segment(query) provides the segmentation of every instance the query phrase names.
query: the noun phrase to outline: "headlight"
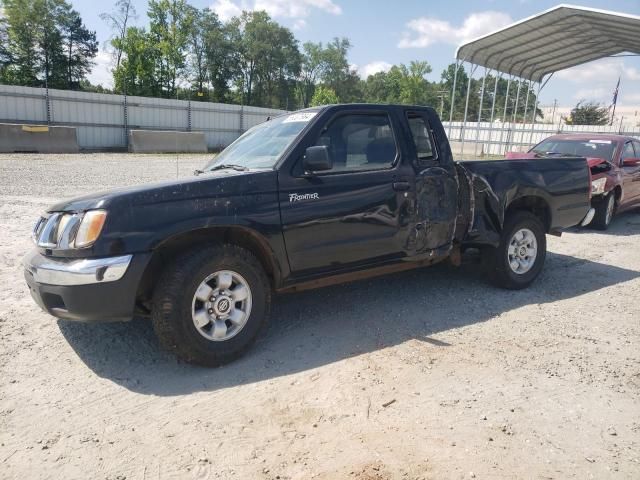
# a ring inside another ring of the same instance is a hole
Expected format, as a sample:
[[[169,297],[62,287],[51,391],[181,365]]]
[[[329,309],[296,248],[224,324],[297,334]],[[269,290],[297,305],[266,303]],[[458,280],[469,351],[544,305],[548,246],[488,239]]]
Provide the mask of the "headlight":
[[[605,191],[606,181],[606,177],[604,177],[592,181],[591,186],[591,193],[592,195],[596,195],[603,194]]]
[[[104,210],[90,210],[84,214],[77,231],[73,245],[76,248],[84,248],[90,246],[98,239],[106,219],[107,212]]]

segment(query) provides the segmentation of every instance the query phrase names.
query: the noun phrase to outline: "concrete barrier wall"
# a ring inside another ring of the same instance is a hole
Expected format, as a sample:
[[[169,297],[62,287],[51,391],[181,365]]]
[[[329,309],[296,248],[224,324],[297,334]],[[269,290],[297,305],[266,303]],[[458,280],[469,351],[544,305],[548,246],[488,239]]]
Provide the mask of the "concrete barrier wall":
[[[207,153],[207,144],[204,132],[153,131],[141,130],[131,130],[129,133],[129,151],[135,153]]]
[[[182,100],[94,93],[75,91],[0,85],[0,123],[27,124],[76,127],[78,143],[81,149],[94,150],[127,149],[130,130],[146,130],[192,132],[204,132],[208,147],[212,150],[227,146],[245,131],[271,117],[284,113],[282,110],[227,104]]]
[[[75,153],[79,151],[76,128],[74,127],[51,126],[8,124],[0,124],[0,152],[8,153],[19,152],[58,153]]]

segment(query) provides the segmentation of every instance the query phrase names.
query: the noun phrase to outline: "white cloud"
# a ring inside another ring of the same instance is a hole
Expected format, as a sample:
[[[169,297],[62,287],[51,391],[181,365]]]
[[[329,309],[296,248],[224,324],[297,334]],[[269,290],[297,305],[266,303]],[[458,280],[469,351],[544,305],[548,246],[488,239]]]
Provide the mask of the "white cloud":
[[[424,48],[436,43],[445,43],[457,45],[491,32],[507,25],[513,22],[512,18],[506,13],[495,11],[485,11],[472,14],[465,18],[461,26],[453,26],[450,22],[430,17],[422,17],[411,20],[407,24],[408,31],[404,32],[398,46],[400,48]]]
[[[300,30],[305,28],[307,24],[306,20],[302,18],[296,20],[295,21],[292,28],[295,30]]]
[[[616,80],[619,76],[623,80],[636,81],[640,80],[640,71],[633,67],[626,65],[623,58],[605,58],[575,67],[557,72],[557,77],[575,83],[591,83],[594,81],[607,81]]]
[[[620,84],[618,101],[626,103],[637,103],[640,96],[640,70],[625,63],[624,58],[605,58],[582,65],[560,71],[556,74],[556,78],[574,85],[574,88],[578,87],[573,95],[574,100],[585,99],[589,101],[595,101],[607,104],[611,102],[618,79],[620,77]]]
[[[218,16],[222,21],[226,21],[235,16],[241,14],[243,8],[239,6],[231,0],[216,0],[216,2],[210,7]]]
[[[361,77],[365,79],[369,76],[379,72],[386,72],[390,70],[393,65],[387,62],[383,61],[373,61],[363,66],[362,68],[358,69]]]
[[[113,86],[113,79],[111,71],[113,67],[113,60],[112,56],[108,51],[100,50],[94,59],[95,65],[90,73],[87,77],[90,82],[95,85],[102,85],[103,87],[110,88]]]
[[[226,21],[232,17],[238,15],[244,10],[263,10],[276,19],[276,17],[296,19],[303,19],[308,17],[314,9],[335,15],[342,14],[342,8],[331,0],[216,0],[210,8],[217,13],[221,20]],[[306,24],[297,23],[297,28],[303,28]]]

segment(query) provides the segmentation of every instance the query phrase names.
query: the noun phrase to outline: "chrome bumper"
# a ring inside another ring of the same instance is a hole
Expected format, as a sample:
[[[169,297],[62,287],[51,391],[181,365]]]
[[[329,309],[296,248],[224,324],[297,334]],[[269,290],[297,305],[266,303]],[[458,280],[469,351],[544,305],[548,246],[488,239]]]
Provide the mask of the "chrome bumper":
[[[68,259],[45,257],[36,250],[26,255],[23,260],[23,267],[32,274],[34,279],[37,283],[61,286],[83,285],[110,282],[120,280],[126,272],[132,259],[133,255],[129,255],[92,259]]]

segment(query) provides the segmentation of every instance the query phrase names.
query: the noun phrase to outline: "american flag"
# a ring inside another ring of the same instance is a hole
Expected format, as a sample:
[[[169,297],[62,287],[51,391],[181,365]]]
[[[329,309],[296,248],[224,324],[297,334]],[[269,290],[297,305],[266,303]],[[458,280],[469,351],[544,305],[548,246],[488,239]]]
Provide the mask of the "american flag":
[[[619,78],[616,87],[614,91],[612,103],[612,106],[615,106],[617,102],[618,93],[620,84],[620,76]]]

